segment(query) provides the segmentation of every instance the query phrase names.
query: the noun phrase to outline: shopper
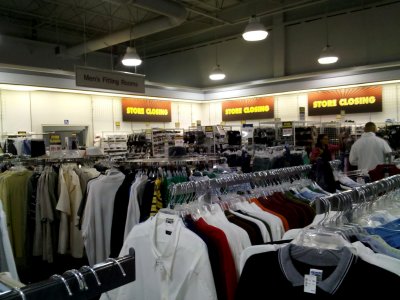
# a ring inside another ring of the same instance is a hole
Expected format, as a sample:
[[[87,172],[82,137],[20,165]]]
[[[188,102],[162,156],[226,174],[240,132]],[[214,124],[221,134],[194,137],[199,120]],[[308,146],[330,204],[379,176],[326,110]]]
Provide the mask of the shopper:
[[[324,134],[319,134],[317,138],[317,142],[312,150],[310,157],[310,161],[313,165],[311,175],[312,179],[316,181],[318,185],[326,191],[333,193],[336,191],[336,185],[334,177],[332,168],[329,162],[332,160],[332,155],[333,151],[339,150],[339,146],[335,145],[329,144],[329,139],[328,135]]]
[[[317,141],[314,147],[311,152],[310,157],[310,162],[312,163],[316,162],[317,158],[321,158],[325,160],[326,161],[331,161],[333,152],[340,150],[338,145],[329,144],[329,138],[327,134],[319,134],[317,138]]]
[[[372,122],[365,123],[364,132],[361,136],[352,146],[350,151],[349,160],[350,164],[354,165],[358,167],[358,169],[369,171],[374,169],[377,165],[385,163],[386,157],[388,153],[392,152],[391,148],[385,140],[381,138],[376,136],[376,125]]]

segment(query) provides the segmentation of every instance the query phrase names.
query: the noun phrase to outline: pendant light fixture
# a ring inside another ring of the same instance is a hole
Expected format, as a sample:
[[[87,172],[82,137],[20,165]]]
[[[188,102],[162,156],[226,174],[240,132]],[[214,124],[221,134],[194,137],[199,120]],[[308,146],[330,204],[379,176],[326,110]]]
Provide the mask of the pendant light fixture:
[[[142,61],[137,53],[135,48],[133,47],[127,47],[126,52],[122,60],[122,64],[126,66],[139,66],[142,62]]]
[[[222,70],[219,64],[218,63],[218,48],[216,43],[216,65],[212,70],[209,76],[210,79],[215,81],[220,80],[221,80],[225,79],[226,75],[225,74]]]
[[[334,53],[333,48],[328,43],[323,49],[318,59],[318,62],[321,64],[329,64],[336,63],[338,60],[338,56]]]
[[[215,81],[219,80],[223,80],[226,76],[225,74],[220,67],[221,66],[217,64],[213,69],[210,74],[209,77],[210,79]]]
[[[134,67],[141,65],[142,61],[135,48],[136,47],[132,47],[132,28],[131,26],[130,33],[129,47],[127,47],[126,52],[123,57],[122,60],[122,64],[125,66],[131,67],[132,66],[136,66]]]
[[[325,16],[326,37],[326,45],[322,50],[322,51],[318,59],[319,64],[330,64],[335,63],[337,62],[339,58],[338,57],[335,53],[333,47],[329,45],[329,33],[327,16]]]
[[[245,30],[242,35],[243,39],[247,41],[259,41],[263,40],[268,36],[268,32],[264,26],[259,22],[259,18],[255,17],[257,16],[252,16],[249,21],[248,25],[246,26]]]

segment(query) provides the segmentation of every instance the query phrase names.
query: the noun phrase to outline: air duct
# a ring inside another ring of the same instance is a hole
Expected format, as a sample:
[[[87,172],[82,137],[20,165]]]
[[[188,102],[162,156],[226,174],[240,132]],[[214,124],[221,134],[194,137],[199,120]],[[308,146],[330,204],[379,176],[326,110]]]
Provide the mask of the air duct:
[[[176,2],[165,0],[155,0],[151,1],[145,0],[132,0],[128,1],[120,0],[108,0],[114,3],[125,5],[130,4],[155,13],[163,15],[154,19],[141,23],[136,26],[117,31],[99,38],[88,41],[85,43],[70,47],[65,50],[64,54],[70,56],[78,56],[83,54],[86,52],[91,52],[128,41],[131,39],[136,39],[169,29],[180,25],[185,21],[188,13],[185,7]]]

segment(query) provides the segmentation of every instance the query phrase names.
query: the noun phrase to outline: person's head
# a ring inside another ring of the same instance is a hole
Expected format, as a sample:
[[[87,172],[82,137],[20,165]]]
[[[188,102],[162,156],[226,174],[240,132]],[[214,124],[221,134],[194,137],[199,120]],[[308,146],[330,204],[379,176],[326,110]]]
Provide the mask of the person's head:
[[[321,148],[325,148],[329,143],[329,138],[327,134],[319,134],[317,138],[316,146]]]
[[[376,132],[376,127],[375,123],[371,122],[367,122],[364,127],[364,132]]]

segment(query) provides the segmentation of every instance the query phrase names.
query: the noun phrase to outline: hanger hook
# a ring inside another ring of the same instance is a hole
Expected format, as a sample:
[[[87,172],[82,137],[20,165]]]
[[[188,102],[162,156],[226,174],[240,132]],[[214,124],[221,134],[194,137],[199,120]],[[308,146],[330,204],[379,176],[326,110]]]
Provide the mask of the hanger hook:
[[[79,285],[79,288],[81,291],[85,289],[85,285],[82,280],[82,279],[74,269],[70,270],[68,270],[62,275],[66,274],[64,275],[68,274],[72,274],[77,280]]]
[[[117,264],[124,278],[126,275],[125,271],[120,263],[120,261],[119,263],[116,259],[112,258],[108,258],[107,260],[106,258],[106,262],[111,262]]]
[[[95,278],[98,285],[99,286],[101,286],[101,283],[97,274],[95,270],[89,266],[85,265],[86,266],[81,266],[83,267],[79,268],[85,270],[86,269],[92,273]]]
[[[26,300],[26,297],[24,293],[20,288],[16,287],[12,289],[16,291],[17,291],[21,297],[23,299],[21,300]]]
[[[65,278],[60,275],[56,274],[55,274],[51,276],[51,278],[56,279],[60,279],[65,286],[67,290],[69,296],[72,296],[73,294],[70,289],[69,285],[65,279]]]

